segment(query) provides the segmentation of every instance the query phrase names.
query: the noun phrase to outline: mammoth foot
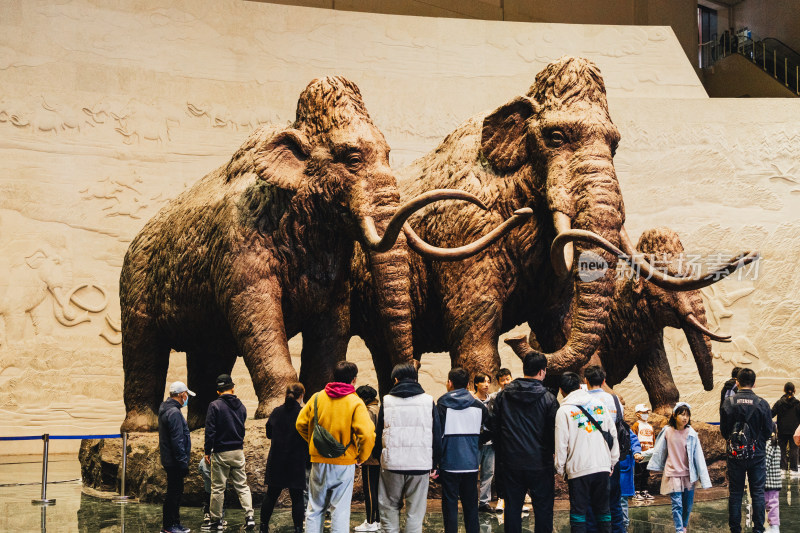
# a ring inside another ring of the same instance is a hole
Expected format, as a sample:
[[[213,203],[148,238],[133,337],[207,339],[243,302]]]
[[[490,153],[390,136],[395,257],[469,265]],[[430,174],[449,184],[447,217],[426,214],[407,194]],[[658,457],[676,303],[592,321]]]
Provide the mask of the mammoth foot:
[[[127,414],[125,419],[120,428],[120,432],[153,432],[158,430],[158,417],[152,410],[140,411],[130,410]]]
[[[285,401],[283,397],[277,397],[273,398],[270,398],[260,401],[254,417],[257,419],[268,418],[269,416],[276,407],[283,405],[284,401]]]

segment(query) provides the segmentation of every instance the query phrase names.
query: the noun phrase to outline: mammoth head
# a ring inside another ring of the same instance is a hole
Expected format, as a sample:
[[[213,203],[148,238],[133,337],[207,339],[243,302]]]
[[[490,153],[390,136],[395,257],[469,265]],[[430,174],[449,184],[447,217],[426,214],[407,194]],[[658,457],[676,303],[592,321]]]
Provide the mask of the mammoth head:
[[[390,149],[383,135],[371,120],[357,85],[342,77],[334,76],[313,80],[299,97],[295,121],[291,127],[273,135],[255,155],[256,170],[263,179],[285,188],[297,190],[302,187],[319,197],[342,218],[345,226],[368,250],[383,252],[390,250],[402,230],[418,239],[405,221],[417,210],[431,203],[446,199],[461,199],[486,208],[476,196],[459,190],[440,190],[430,191],[401,206],[397,184],[389,165]],[[449,255],[448,259],[461,258],[474,254],[490,243],[453,250],[443,250],[417,241],[416,251],[434,259],[440,254]],[[383,237],[379,236],[375,220],[386,221]],[[517,225],[532,215],[527,211],[519,214],[514,221]]]

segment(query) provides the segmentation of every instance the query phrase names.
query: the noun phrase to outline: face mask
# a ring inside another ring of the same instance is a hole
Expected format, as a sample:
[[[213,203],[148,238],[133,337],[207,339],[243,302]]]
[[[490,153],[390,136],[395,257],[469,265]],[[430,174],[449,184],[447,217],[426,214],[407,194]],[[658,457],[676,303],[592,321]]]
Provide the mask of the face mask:
[[[187,396],[183,402],[182,407],[186,407],[188,404],[188,394]]]
[[[642,413],[641,412],[640,417],[643,421],[647,421],[649,417],[649,414],[647,413]]]

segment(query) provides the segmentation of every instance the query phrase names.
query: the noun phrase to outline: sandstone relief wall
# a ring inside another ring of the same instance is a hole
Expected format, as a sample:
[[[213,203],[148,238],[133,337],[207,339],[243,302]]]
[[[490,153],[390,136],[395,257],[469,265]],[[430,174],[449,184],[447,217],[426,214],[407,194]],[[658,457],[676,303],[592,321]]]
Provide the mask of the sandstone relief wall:
[[[434,147],[440,139],[467,118],[524,92],[544,65],[566,53],[587,57],[599,64],[608,87],[612,116],[624,136],[616,160],[634,240],[643,228],[667,224],[680,232],[686,248],[701,253],[757,248],[765,254],[758,280],[725,281],[706,294],[715,324],[734,335],[734,344],[717,347],[717,376],[726,376],[734,363],[748,363],[769,377],[770,394],[795,367],[797,296],[796,253],[800,111],[792,101],[709,101],[670,28],[509,23],[370,15],[236,1],[186,0],[127,2],[75,0],[66,2],[11,0],[0,5],[0,388],[0,426],[5,434],[114,432],[123,418],[118,291],[119,270],[129,241],[166,201],[226,160],[257,125],[292,121],[297,96],[311,79],[326,74],[343,74],[359,84],[371,114],[392,148],[392,166],[399,168]],[[679,387],[690,401],[710,403],[718,394],[702,392],[678,331],[669,348]],[[423,385],[440,393],[450,362],[445,354],[429,354],[423,358]],[[362,382],[376,382],[368,352],[355,338],[348,356],[362,366]],[[256,400],[241,361],[233,375],[252,413]],[[183,354],[173,354],[168,380],[185,379]],[[5,444],[0,453],[38,451],[38,444]],[[622,388],[627,399],[643,398],[632,377]],[[522,366],[504,345],[503,360],[519,375]],[[291,341],[292,353],[299,357],[301,338]],[[710,407],[702,418],[715,419]]]

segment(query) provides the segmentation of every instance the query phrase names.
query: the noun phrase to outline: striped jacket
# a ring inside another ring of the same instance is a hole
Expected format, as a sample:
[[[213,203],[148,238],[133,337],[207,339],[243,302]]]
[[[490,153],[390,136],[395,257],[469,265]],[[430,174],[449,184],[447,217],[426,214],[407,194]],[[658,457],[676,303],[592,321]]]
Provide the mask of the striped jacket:
[[[765,489],[766,491],[775,490],[781,490],[782,486],[782,480],[780,462],[780,450],[776,442],[774,445],[770,439],[766,446],[766,476]]]
[[[486,425],[488,421],[488,411],[485,405],[464,388],[451,391],[443,395],[437,402],[437,407],[443,430],[440,469],[447,472],[457,473],[474,472],[478,471],[480,458],[479,453],[479,440],[482,426]]]

